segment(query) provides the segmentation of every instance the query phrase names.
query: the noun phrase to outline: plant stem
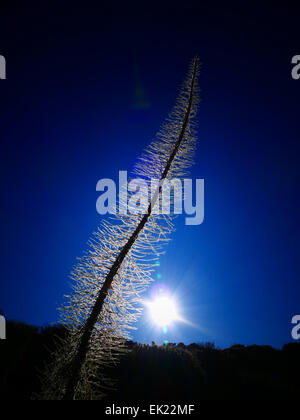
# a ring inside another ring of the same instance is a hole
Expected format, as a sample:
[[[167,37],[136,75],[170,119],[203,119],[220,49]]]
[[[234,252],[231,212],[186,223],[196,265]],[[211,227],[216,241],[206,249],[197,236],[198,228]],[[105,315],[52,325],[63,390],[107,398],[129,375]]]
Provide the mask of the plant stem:
[[[151,215],[152,210],[159,196],[162,186],[161,182],[149,205],[148,210],[139,223],[132,235],[122,249],[119,254],[106,277],[90,315],[85,324],[83,333],[81,337],[77,352],[70,367],[70,374],[63,400],[74,400],[77,385],[80,378],[80,374],[88,349],[89,342],[95,325],[101,312],[108,293],[111,288],[114,277],[117,273],[121,265]],[[194,89],[198,66],[198,59],[195,57],[194,62],[193,72],[188,105],[183,122],[179,137],[169,158],[161,178],[162,182],[166,177],[183,140],[186,128],[189,121],[193,100],[193,95]]]

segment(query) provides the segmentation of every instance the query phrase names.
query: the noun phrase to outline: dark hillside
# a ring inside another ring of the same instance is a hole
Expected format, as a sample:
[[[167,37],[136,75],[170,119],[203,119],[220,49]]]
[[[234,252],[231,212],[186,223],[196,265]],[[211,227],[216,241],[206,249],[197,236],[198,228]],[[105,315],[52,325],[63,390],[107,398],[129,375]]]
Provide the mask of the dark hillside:
[[[152,346],[128,342],[128,346],[131,350],[116,367],[110,370],[110,375],[119,382],[116,390],[107,392],[106,403],[149,402],[195,403],[200,400],[227,399],[299,399],[300,391],[300,343],[292,343],[285,345],[281,351],[268,346],[250,346],[236,345],[224,350],[215,348],[211,343],[185,345],[181,343],[158,346],[153,343]],[[7,340],[0,341],[0,390],[1,400],[28,400],[34,392],[39,392],[39,372],[49,357],[48,349],[54,349],[55,337],[65,334],[63,327],[50,327],[42,329],[15,322],[9,322],[7,326]]]

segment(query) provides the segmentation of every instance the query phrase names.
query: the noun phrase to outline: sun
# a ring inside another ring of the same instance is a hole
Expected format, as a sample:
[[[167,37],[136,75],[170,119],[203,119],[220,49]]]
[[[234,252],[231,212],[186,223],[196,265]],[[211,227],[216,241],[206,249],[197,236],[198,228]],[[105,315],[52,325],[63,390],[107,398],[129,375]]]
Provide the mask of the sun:
[[[167,297],[158,297],[153,301],[148,303],[147,305],[150,311],[151,317],[154,323],[161,327],[165,327],[169,325],[178,318],[175,302],[171,299]]]

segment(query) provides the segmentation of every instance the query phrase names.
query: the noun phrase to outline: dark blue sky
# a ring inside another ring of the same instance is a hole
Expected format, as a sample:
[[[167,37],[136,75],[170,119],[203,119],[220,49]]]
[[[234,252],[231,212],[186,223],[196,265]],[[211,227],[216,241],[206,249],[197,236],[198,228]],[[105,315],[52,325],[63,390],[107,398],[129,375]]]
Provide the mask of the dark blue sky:
[[[298,31],[300,12],[290,4],[275,6],[276,2],[262,2],[259,6],[244,2],[242,6],[215,6],[210,2],[166,2],[162,4],[116,3],[95,8],[85,6],[68,8],[57,5],[7,9],[2,5],[0,32],[0,53],[7,59],[7,80],[0,80],[1,108],[1,275],[0,306],[7,317],[42,326],[57,320],[57,304],[69,290],[68,275],[78,256],[82,255],[86,242],[100,220],[95,207],[97,196],[95,188],[98,179],[106,177],[116,178],[119,170],[130,170],[137,156],[149,142],[172,107],[191,58],[197,53],[203,65],[200,81],[202,101],[199,114],[199,144],[192,176],[205,179],[205,223],[199,226],[185,226],[183,217],[178,220],[177,229],[160,266],[161,281],[179,298],[181,313],[198,327],[179,324],[164,337],[149,325],[145,314],[134,337],[141,341],[163,340],[188,342],[213,341],[221,347],[235,343],[280,345],[291,340],[291,318],[300,311],[299,258],[299,126],[300,82],[291,78],[291,58],[300,52]],[[136,110],[136,90],[140,82],[150,107]]]

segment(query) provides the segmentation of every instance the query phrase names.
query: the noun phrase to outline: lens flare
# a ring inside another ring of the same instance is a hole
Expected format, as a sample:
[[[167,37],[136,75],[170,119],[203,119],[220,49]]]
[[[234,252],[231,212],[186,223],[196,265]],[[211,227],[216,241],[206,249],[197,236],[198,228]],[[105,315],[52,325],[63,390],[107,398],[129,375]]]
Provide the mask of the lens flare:
[[[152,319],[157,326],[166,327],[178,318],[176,307],[174,301],[167,297],[162,296],[157,298],[153,301],[148,303],[148,305]]]

